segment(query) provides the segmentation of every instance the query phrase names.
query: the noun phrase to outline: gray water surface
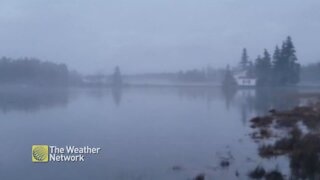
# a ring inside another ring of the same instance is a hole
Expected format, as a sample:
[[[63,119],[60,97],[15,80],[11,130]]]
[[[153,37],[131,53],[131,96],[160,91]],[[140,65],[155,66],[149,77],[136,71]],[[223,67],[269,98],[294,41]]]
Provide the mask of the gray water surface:
[[[188,87],[142,87],[140,88],[129,88],[114,90],[110,89],[80,88],[59,89],[19,88],[0,90],[0,138],[1,142],[0,179],[70,179],[79,180],[99,179],[122,180],[171,180],[182,180],[191,179],[199,173],[205,173],[208,179],[236,179],[235,172],[239,172],[239,179],[247,179],[248,171],[260,164],[272,168],[276,166],[285,171],[289,163],[284,159],[263,160],[257,154],[257,144],[247,135],[251,132],[249,119],[258,114],[264,114],[271,108],[286,108],[299,104],[296,99],[287,95],[298,90],[283,91],[255,90],[249,89],[234,91],[225,91],[220,88]],[[101,154],[88,156],[85,162],[65,162],[31,163],[31,148],[32,144],[45,144],[61,146],[71,145],[80,146],[93,146],[102,148]],[[220,167],[220,161],[227,157],[230,161],[230,166],[225,168]],[[172,169],[179,166],[178,170]]]

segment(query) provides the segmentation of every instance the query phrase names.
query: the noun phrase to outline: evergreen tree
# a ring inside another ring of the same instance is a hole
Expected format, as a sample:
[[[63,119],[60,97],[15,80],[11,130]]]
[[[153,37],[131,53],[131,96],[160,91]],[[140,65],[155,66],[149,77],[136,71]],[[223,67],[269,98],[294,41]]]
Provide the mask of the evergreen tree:
[[[246,48],[244,48],[242,54],[240,64],[241,69],[245,71],[249,70],[248,69],[249,61],[249,57],[248,57]]]
[[[235,79],[234,78],[232,71],[230,69],[229,65],[228,65],[225,71],[225,75],[223,80],[223,84],[222,82],[224,88],[234,88],[236,85],[237,84]]]
[[[296,56],[296,51],[291,38],[290,35],[285,42],[285,45],[283,49],[282,50],[282,58],[284,58],[288,64],[287,65],[288,70],[287,75],[288,84],[294,84],[298,83],[300,78],[299,79],[300,69],[300,64],[297,63],[298,60]]]
[[[283,42],[281,50],[277,47],[274,53],[273,58],[273,75],[274,83],[277,85],[284,85],[295,84],[299,82],[300,76],[300,64],[297,63],[296,51],[291,38],[290,36],[286,39],[287,40]]]
[[[265,48],[263,57],[259,56],[258,57],[256,60],[256,68],[257,84],[259,86],[265,86],[270,85],[271,77],[271,58],[269,53]]]
[[[281,52],[279,47],[277,46],[276,46],[273,56],[273,60],[272,62],[273,66],[273,70],[272,81],[274,85],[280,85],[282,81],[283,81],[281,75],[282,77],[282,71],[283,67],[282,63],[283,64],[281,60]]]

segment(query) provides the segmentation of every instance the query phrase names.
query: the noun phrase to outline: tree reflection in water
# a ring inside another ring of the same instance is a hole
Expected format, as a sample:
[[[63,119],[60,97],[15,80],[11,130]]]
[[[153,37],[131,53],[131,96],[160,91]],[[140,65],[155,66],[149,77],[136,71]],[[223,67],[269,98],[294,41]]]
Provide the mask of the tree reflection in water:
[[[0,91],[0,109],[2,112],[17,111],[24,111],[31,112],[36,111],[42,108],[47,108],[55,106],[64,106],[68,103],[69,99],[68,88],[56,88],[52,89],[48,88],[33,88],[29,87],[27,88],[2,88]]]

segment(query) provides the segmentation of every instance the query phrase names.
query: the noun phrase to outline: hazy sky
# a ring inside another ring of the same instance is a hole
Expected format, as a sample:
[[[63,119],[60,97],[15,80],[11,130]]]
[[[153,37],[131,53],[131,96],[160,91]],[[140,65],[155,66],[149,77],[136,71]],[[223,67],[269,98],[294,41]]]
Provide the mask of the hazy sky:
[[[298,57],[301,63],[320,61],[320,0],[270,0],[266,1],[250,0],[97,0],[0,0],[0,56],[21,57],[37,57],[46,60],[65,63],[72,68],[85,73],[111,72],[114,66],[119,65],[123,71],[128,73],[162,71],[173,71],[210,65],[214,67],[224,67],[228,64],[236,64],[239,60],[242,48],[247,47],[250,58],[254,59],[265,47],[273,51],[275,45],[281,43],[287,35],[291,35],[298,51]]]

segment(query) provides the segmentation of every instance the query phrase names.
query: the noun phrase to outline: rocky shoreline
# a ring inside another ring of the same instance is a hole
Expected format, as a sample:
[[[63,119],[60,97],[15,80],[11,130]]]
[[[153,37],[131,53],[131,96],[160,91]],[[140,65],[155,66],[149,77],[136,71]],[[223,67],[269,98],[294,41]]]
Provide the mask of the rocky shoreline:
[[[320,101],[317,102],[313,102],[306,105],[296,107],[290,110],[282,111],[278,111],[274,109],[270,110],[268,115],[256,117],[251,120],[251,126],[254,131],[251,136],[255,141],[261,143],[258,149],[259,155],[263,158],[274,158],[280,156],[288,156],[290,163],[290,175],[286,179],[320,179]],[[257,168],[250,173],[251,175],[260,174],[260,178],[265,177],[265,173],[260,173],[264,171],[262,167]],[[282,175],[275,179],[284,179]]]

